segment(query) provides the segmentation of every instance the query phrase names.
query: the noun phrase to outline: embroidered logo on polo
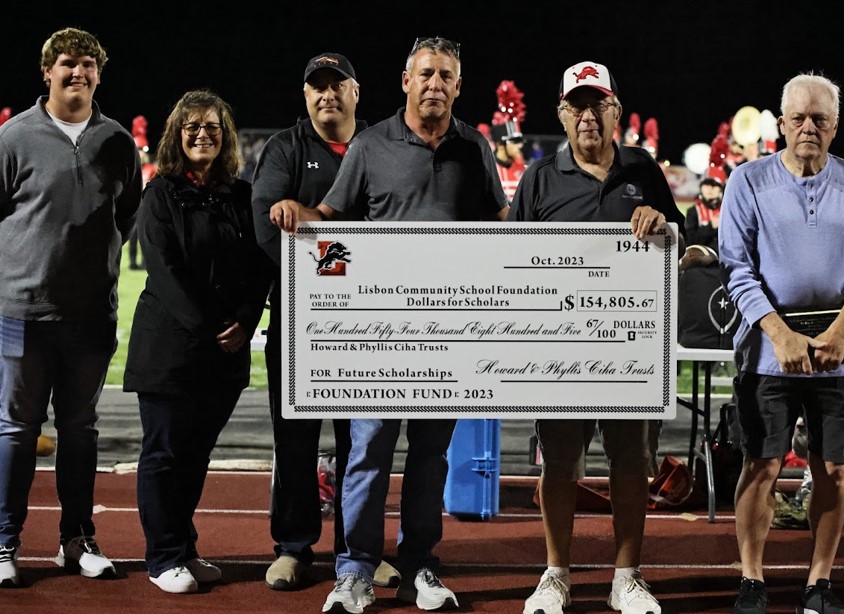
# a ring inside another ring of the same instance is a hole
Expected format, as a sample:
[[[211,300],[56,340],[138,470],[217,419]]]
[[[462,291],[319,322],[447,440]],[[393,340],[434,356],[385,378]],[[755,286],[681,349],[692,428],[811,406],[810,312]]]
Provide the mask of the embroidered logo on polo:
[[[640,202],[644,201],[644,197],[640,187],[635,184],[629,183],[624,186],[623,192],[620,197],[623,199],[628,199]]]
[[[308,161],[307,164],[307,168],[312,169],[318,169],[319,167],[319,163],[317,162],[312,162]]]
[[[349,258],[351,253],[346,246],[337,241],[318,241],[317,245],[319,252],[318,258],[313,252],[309,252],[317,264],[316,275],[346,276],[346,263],[352,262]]]

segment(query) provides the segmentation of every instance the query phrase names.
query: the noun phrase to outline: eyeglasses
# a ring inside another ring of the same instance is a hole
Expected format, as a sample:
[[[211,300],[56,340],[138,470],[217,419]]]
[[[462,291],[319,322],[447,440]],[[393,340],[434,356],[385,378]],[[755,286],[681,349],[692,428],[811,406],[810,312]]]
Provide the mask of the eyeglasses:
[[[460,52],[461,44],[438,36],[436,37],[417,37],[408,56],[412,56],[422,48],[434,50],[441,50],[452,55],[459,60],[460,58]]]
[[[211,137],[219,135],[222,130],[221,124],[217,123],[197,124],[199,123],[187,123],[182,125],[183,132],[189,136],[198,136],[201,130],[204,129],[207,136]]]
[[[587,109],[591,109],[595,116],[600,116],[609,109],[618,106],[616,102],[601,101],[596,103],[583,103],[575,104],[568,102],[564,103],[563,108],[577,118],[581,117]]]

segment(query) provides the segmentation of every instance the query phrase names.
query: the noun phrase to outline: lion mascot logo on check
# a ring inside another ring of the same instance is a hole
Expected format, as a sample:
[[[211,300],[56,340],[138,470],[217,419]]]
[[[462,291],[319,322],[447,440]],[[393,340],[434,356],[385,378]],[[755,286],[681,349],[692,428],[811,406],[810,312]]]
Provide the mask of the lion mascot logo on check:
[[[346,273],[346,263],[352,262],[348,257],[352,253],[343,244],[337,241],[318,241],[319,258],[313,252],[309,252],[317,264],[317,275],[337,275],[344,276]]]

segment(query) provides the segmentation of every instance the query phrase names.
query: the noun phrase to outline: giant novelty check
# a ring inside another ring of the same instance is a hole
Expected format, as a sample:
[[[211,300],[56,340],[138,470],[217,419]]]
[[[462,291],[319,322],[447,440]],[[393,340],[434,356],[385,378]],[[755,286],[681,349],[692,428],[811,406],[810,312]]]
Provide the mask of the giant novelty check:
[[[296,235],[285,235],[282,242],[282,413],[284,417],[475,418],[673,418],[675,414],[677,229],[674,224],[640,241],[632,236],[629,223],[428,223],[322,222],[302,225]]]

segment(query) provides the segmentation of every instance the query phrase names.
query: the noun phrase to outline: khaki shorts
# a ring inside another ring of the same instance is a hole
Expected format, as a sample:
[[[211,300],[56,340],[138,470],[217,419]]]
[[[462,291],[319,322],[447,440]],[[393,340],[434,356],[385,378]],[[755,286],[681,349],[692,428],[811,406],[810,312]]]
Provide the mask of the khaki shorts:
[[[543,476],[568,481],[582,479],[585,475],[585,457],[597,426],[610,471],[623,474],[643,474],[651,478],[656,473],[656,456],[661,420],[601,420],[589,419],[555,420],[536,420],[535,429],[543,459]]]

